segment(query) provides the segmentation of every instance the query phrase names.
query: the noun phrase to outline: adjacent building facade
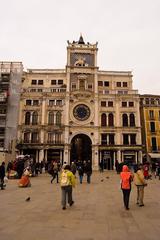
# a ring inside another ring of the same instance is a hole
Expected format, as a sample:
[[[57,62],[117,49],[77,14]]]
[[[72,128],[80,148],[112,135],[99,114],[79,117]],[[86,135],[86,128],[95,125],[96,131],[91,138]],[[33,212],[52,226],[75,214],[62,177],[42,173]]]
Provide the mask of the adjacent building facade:
[[[23,71],[23,67],[21,62],[0,62],[0,160],[3,161],[7,161],[7,159],[11,159],[10,160],[15,158],[15,146],[17,133],[18,115],[18,110],[20,98],[21,79]]]
[[[155,161],[160,161],[160,96],[158,95],[151,95],[147,94],[145,95],[141,95],[140,98],[140,112],[141,118],[142,134],[143,154],[143,160],[152,161],[157,162]]]
[[[132,73],[129,71],[100,71],[97,62],[97,51],[98,53],[97,43],[93,44],[85,43],[81,35],[78,41],[68,42],[67,51],[67,64],[65,69],[29,69],[23,73],[22,84],[22,89],[20,101],[19,121],[18,128],[18,142],[17,147],[21,154],[31,154],[36,161],[48,161],[56,159],[61,161],[61,163],[82,160],[91,160],[93,168],[97,169],[100,162],[103,161],[106,169],[114,169],[116,159],[120,162],[124,161],[129,164],[131,164],[142,161],[142,152],[141,129],[139,106],[139,96],[138,91],[132,88]]]

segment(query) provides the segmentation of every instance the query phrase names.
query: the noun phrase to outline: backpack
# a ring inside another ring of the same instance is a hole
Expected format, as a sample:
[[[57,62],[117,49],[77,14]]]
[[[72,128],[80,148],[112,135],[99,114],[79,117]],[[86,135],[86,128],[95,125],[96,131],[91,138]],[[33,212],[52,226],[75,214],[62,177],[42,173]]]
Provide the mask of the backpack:
[[[61,182],[60,182],[62,187],[65,186],[71,185],[68,183],[70,183],[69,180],[67,173],[69,173],[67,171],[63,171],[61,175]]]

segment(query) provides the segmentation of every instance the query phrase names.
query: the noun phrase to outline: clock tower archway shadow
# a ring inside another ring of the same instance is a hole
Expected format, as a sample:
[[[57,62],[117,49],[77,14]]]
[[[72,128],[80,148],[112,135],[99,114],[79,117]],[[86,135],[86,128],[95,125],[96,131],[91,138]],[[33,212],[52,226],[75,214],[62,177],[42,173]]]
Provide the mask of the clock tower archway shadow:
[[[74,162],[83,161],[81,162],[85,161],[90,160],[92,164],[92,144],[91,140],[87,135],[83,134],[79,134],[75,136],[74,136],[71,142],[71,147],[70,158],[70,162]]]

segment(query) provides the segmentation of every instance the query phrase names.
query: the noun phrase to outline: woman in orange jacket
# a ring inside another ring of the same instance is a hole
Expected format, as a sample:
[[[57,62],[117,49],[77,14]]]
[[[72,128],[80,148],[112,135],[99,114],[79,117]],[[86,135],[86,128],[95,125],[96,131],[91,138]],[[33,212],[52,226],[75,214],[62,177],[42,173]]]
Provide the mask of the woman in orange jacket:
[[[131,189],[131,183],[133,179],[133,176],[129,169],[127,165],[123,165],[122,172],[120,173],[121,183],[121,187],[123,194],[123,199],[124,205],[126,210],[129,210],[129,200]]]

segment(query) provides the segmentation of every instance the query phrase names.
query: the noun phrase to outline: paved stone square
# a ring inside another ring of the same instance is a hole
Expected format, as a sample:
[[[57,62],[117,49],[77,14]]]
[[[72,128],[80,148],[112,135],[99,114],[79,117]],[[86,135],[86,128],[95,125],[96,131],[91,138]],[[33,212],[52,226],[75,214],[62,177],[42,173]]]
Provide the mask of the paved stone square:
[[[75,204],[71,207],[68,206],[66,210],[61,210],[61,193],[60,186],[56,182],[50,183],[50,176],[46,174],[39,175],[39,177],[31,178],[32,188],[17,188],[17,180],[9,180],[5,191],[0,191],[0,240],[87,240],[124,240],[128,239],[133,240],[160,240],[160,182],[158,179],[148,180],[148,185],[145,189],[145,206],[140,208],[136,204],[136,189],[133,184],[130,202],[130,210],[126,211],[123,206],[122,199],[122,194],[119,185],[119,176],[113,171],[109,171],[102,173],[94,172],[92,176],[92,184],[86,184],[86,177],[82,186],[78,181],[73,193]],[[30,195],[31,199],[28,203],[24,200]]]

